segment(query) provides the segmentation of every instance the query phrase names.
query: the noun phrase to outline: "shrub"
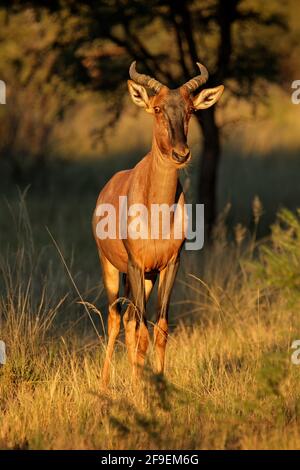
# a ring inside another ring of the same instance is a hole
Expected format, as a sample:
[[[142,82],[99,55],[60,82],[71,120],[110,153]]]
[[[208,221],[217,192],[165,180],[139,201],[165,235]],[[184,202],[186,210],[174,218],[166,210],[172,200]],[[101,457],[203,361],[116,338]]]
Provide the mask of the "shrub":
[[[260,246],[258,250],[258,259],[249,264],[255,279],[259,280],[263,287],[272,287],[276,289],[281,289],[292,292],[295,294],[300,294],[300,209],[295,213],[287,209],[281,209],[278,214],[276,223],[272,227],[271,232],[270,243],[265,243]]]

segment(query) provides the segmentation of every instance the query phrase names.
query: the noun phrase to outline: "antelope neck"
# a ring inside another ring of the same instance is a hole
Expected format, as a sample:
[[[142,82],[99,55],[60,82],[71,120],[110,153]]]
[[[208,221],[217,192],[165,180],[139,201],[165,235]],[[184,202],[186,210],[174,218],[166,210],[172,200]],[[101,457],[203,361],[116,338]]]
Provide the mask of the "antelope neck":
[[[147,199],[149,204],[166,204],[170,205],[174,204],[175,200],[178,181],[178,170],[172,162],[168,158],[162,154],[154,138],[150,155],[149,161],[148,184],[148,195]]]

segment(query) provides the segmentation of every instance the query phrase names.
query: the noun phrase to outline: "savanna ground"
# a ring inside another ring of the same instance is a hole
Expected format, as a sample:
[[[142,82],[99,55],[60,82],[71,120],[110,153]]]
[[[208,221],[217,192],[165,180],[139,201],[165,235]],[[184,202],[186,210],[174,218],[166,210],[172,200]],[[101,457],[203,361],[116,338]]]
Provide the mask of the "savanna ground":
[[[280,205],[294,209],[300,195],[297,180],[297,156],[283,157],[274,154],[265,159],[225,157],[221,168],[218,206],[223,207],[228,200],[232,201],[232,210],[225,209],[219,219],[214,244],[199,253],[186,253],[175,287],[170,314],[171,330],[167,352],[166,374],[164,379],[152,373],[152,348],[141,386],[132,387],[122,331],[115,352],[110,389],[105,393],[100,390],[100,376],[105,348],[106,303],[96,251],[91,233],[90,220],[98,189],[122,162],[112,158],[110,162],[56,164],[49,171],[47,185],[22,191],[8,185],[4,168],[2,172],[1,220],[0,299],[1,338],[7,345],[7,364],[0,369],[0,448],[5,449],[282,449],[300,448],[300,366],[291,364],[292,342],[300,337],[299,296],[300,220],[290,212],[281,212],[282,221],[274,227],[271,236],[267,229]],[[149,328],[155,317],[155,305],[153,301],[148,308]]]

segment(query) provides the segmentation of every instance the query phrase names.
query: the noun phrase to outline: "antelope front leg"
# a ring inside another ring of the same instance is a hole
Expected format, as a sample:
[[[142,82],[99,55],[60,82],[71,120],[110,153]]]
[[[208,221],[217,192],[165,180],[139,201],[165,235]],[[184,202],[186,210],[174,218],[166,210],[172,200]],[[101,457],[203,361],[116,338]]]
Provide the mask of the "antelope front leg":
[[[160,274],[158,292],[158,306],[157,319],[154,328],[154,339],[156,362],[156,369],[157,373],[164,373],[165,353],[168,335],[168,314],[170,298],[173,286],[179,266],[179,257],[174,261],[169,263],[165,269]]]
[[[144,365],[145,358],[149,343],[149,334],[147,326],[147,321],[145,315],[145,294],[144,273],[142,269],[131,260],[128,261],[128,274],[132,304],[127,308],[124,317],[125,336],[129,359],[132,365],[133,371],[133,378],[136,377],[138,370],[141,371]]]
[[[102,267],[103,279],[109,303],[108,314],[108,343],[107,345],[105,359],[102,371],[102,385],[105,389],[109,383],[110,375],[110,370],[115,342],[118,335],[119,334],[121,317],[120,312],[120,306],[117,300],[119,293],[119,271],[107,260],[103,254],[99,253]]]

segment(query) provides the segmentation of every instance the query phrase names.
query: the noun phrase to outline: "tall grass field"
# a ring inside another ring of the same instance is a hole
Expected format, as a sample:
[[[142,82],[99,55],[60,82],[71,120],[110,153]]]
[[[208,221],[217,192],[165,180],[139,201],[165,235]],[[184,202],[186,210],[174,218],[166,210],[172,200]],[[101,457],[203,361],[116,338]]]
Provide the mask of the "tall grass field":
[[[145,372],[140,384],[132,385],[123,332],[119,337],[113,360],[110,388],[104,392],[100,387],[101,372],[106,346],[106,301],[96,249],[91,235],[90,218],[97,193],[89,188],[88,178],[78,189],[71,173],[68,186],[65,181],[60,192],[55,185],[43,193],[42,189],[11,190],[9,197],[1,196],[0,319],[0,339],[6,343],[7,362],[0,367],[0,449],[292,449],[300,447],[300,367],[292,362],[293,342],[300,338],[300,217],[296,210],[279,209],[270,232],[258,237],[265,214],[271,213],[258,197],[249,200],[248,225],[235,221],[227,206],[220,215],[214,235],[214,242],[197,255],[185,254],[175,286],[171,306],[171,329],[167,351],[166,373],[163,378],[152,373],[153,352],[150,346]],[[147,310],[151,333],[155,312],[155,292]],[[94,182],[101,187],[102,180]],[[230,229],[227,222],[232,217]]]

